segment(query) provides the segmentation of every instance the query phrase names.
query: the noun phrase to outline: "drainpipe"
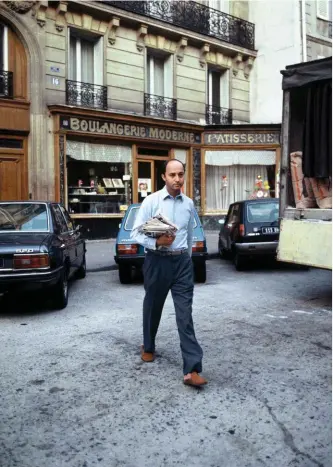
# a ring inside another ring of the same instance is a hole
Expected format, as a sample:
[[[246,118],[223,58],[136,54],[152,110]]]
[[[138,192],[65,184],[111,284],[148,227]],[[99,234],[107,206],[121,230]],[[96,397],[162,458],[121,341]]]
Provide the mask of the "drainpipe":
[[[306,9],[305,0],[301,0],[301,20],[302,40],[302,61],[305,62],[307,61],[307,51],[306,32]]]

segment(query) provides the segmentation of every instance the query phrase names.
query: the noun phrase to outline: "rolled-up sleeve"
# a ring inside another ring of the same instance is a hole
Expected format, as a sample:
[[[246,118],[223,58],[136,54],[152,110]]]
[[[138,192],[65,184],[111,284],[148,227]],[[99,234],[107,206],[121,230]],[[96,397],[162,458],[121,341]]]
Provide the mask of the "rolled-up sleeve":
[[[148,249],[155,250],[156,248],[156,239],[147,237],[145,234],[139,232],[137,229],[152,217],[152,205],[148,196],[143,202],[140,207],[131,234],[131,239]]]
[[[193,236],[194,220],[194,206],[192,203],[191,208],[191,214],[189,223],[188,228],[187,242],[188,248],[188,252],[191,257],[192,255]]]

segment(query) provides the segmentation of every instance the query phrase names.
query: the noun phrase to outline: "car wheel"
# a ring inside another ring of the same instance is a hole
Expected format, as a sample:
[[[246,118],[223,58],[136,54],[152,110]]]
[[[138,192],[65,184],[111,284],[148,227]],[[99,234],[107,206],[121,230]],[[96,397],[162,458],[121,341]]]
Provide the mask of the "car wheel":
[[[206,281],[206,263],[204,262],[202,263],[194,264],[194,276],[195,282],[200,283],[205,283]]]
[[[65,309],[68,303],[68,276],[67,271],[64,270],[62,273],[60,278],[57,284],[53,287],[52,296],[52,301],[55,309]]]
[[[77,279],[84,279],[86,276],[86,255],[84,254],[83,260],[81,265],[76,274]]]
[[[128,284],[132,283],[132,266],[130,265],[119,264],[119,279],[122,284]]]
[[[220,241],[219,241],[218,245],[218,249],[219,255],[221,259],[227,259],[227,250],[224,249]]]
[[[242,271],[245,269],[245,265],[246,261],[244,257],[238,253],[235,253],[234,256],[234,264],[237,271]]]

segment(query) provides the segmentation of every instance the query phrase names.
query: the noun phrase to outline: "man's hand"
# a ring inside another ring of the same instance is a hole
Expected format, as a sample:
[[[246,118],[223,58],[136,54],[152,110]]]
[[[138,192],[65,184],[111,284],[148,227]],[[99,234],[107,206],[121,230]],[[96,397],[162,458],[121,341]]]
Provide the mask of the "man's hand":
[[[175,238],[175,236],[173,235],[169,235],[165,234],[156,239],[156,245],[157,247],[161,246],[170,247],[173,242]]]

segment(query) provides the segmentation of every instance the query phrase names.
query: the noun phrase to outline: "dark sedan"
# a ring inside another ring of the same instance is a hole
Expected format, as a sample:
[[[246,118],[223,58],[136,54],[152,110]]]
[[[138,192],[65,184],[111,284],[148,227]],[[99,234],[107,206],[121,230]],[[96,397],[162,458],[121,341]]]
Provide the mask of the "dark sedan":
[[[57,309],[66,308],[68,300],[68,280],[73,277],[84,278],[86,274],[85,242],[80,232],[80,228],[75,226],[66,209],[58,203],[40,202],[0,202],[0,293],[31,290],[48,287],[48,295]]]

